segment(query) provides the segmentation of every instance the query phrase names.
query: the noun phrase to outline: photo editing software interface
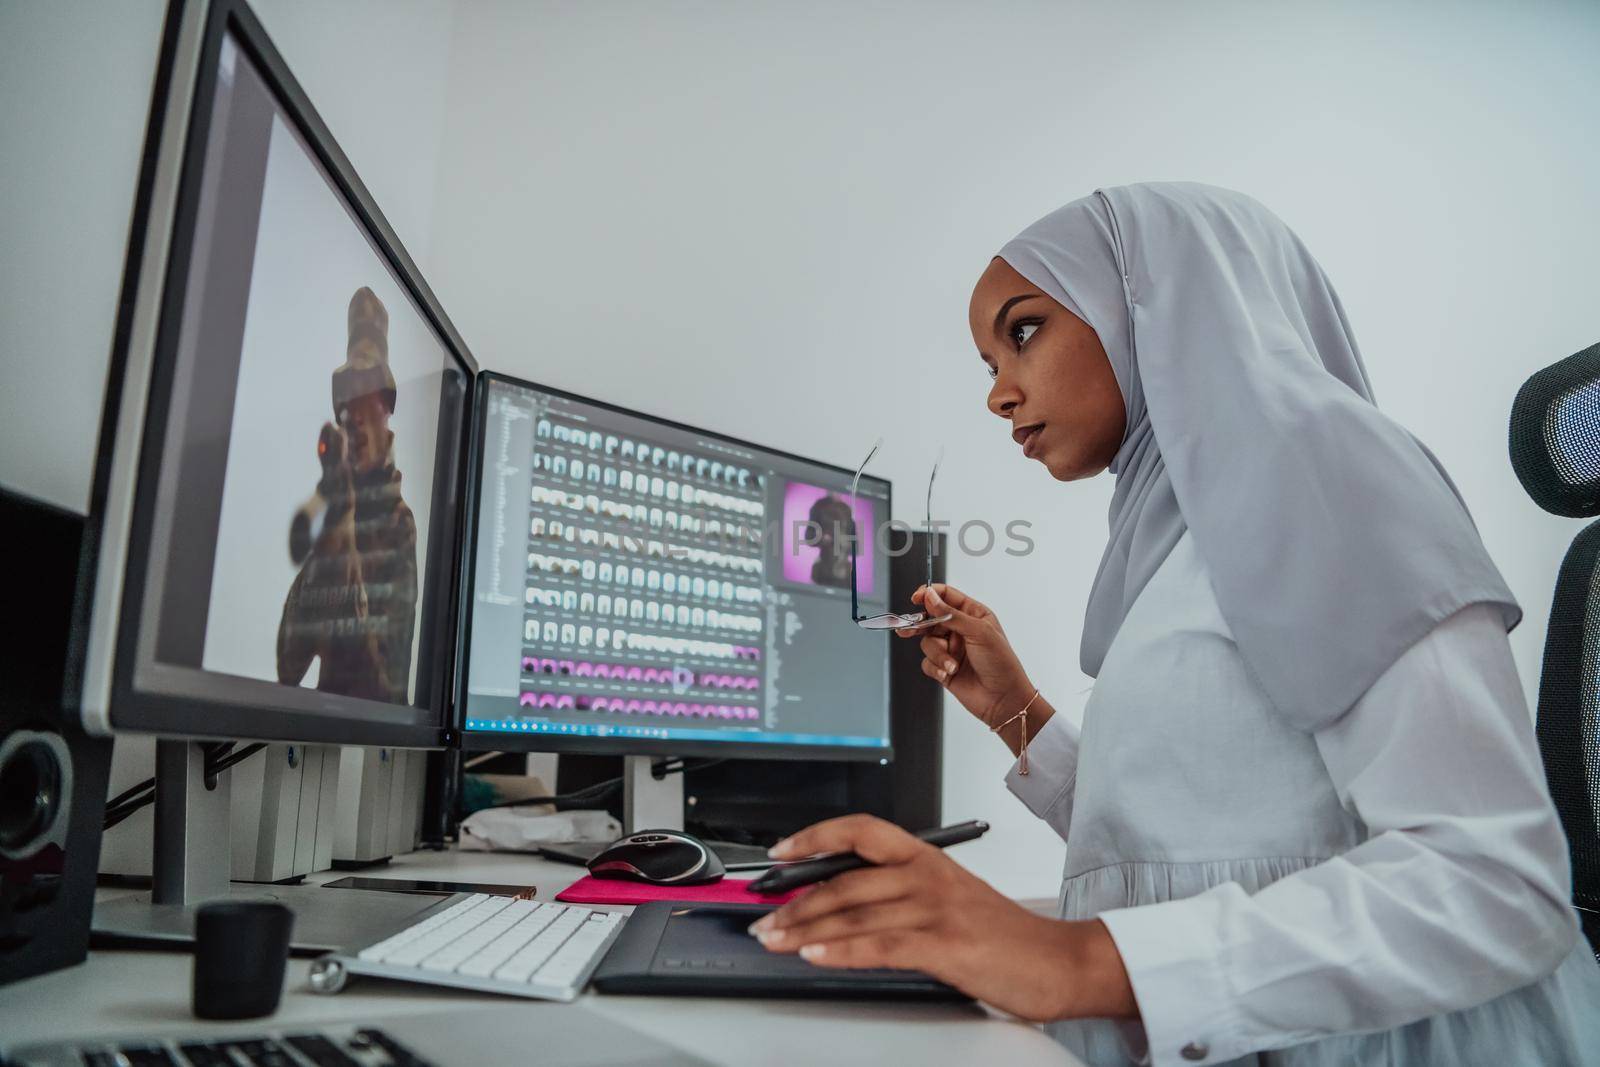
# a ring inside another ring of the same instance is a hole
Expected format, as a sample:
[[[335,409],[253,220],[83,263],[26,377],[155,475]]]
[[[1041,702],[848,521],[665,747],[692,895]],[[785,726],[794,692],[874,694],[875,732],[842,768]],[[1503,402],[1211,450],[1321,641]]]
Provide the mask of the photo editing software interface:
[[[486,378],[464,729],[595,738],[712,741],[848,748],[888,748],[888,647],[883,635],[865,635],[850,620],[850,538],[858,540],[858,586],[864,611],[887,610],[888,556],[904,532],[873,536],[890,511],[887,482],[864,476],[855,499],[849,495],[850,473],[505,380]]]

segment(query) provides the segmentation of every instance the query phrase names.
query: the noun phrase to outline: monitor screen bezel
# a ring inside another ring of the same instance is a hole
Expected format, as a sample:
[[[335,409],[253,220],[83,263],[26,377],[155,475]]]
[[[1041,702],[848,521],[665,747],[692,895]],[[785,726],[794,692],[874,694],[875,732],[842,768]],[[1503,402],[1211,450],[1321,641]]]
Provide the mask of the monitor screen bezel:
[[[756,742],[621,738],[467,730],[465,726],[474,581],[478,538],[478,502],[483,476],[483,441],[491,383],[497,382],[541,392],[688,433],[702,435],[731,445],[812,465],[849,477],[855,470],[581,394],[494,371],[480,372],[473,402],[469,443],[469,474],[464,484],[464,540],[457,586],[460,591],[459,629],[455,656],[456,678],[452,724],[458,747],[468,751],[501,751],[758,759],[833,760],[859,762],[892,762],[892,742],[881,746],[845,746]],[[892,675],[887,644],[882,663],[885,674],[884,737],[888,743],[892,736]],[[874,475],[863,474],[862,479],[883,486],[888,514],[892,515],[892,482]],[[862,634],[864,640],[881,639],[879,634]]]
[[[214,674],[219,690],[236,683],[250,695],[237,701],[144,690],[134,685],[146,578],[150,568],[155,502],[198,210],[203,169],[223,41],[230,34],[245,58],[256,66],[282,110],[382,258],[434,331],[460,375],[462,394],[453,456],[441,457],[441,468],[456,490],[445,503],[458,505],[466,476],[477,363],[417,267],[245,0],[211,0],[205,19],[179,171],[170,253],[159,286],[159,316],[135,474],[121,594],[117,601],[108,708],[111,730],[198,739],[239,739],[437,749],[449,745],[454,663],[440,663],[428,695],[418,694],[412,707],[426,722],[396,722],[390,704],[327,694],[315,698],[329,707],[311,711],[270,700],[279,683]],[[429,543],[428,561],[441,560],[433,619],[424,619],[423,645],[451,658],[459,594],[456,560],[464,530],[460,511],[437,526],[447,544]],[[96,465],[98,481],[112,467],[107,451],[116,438],[113,426],[103,425]],[[125,330],[120,330],[112,365],[114,375],[127,369]],[[125,284],[124,305],[132,305],[139,280],[131,275]],[[145,231],[131,234],[130,249],[162,236]],[[98,488],[93,500],[104,501],[108,492]],[[113,383],[111,396],[122,392],[121,383]]]

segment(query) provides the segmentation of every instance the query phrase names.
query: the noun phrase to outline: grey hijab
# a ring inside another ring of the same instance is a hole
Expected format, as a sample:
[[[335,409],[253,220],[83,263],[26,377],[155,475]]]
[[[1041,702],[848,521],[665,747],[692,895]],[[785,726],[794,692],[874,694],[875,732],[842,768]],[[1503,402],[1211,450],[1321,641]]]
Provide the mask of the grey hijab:
[[[1281,714],[1308,731],[1327,725],[1351,706],[1404,651],[1455,611],[1481,601],[1497,605],[1509,630],[1522,614],[1490,558],[1453,483],[1427,448],[1378,410],[1341,304],[1320,267],[1294,233],[1262,205],[1238,192],[1192,183],[1152,183],[1105,189],[1064,206],[1025,229],[999,253],[1014,269],[1097,331],[1127,405],[1127,433],[1111,467],[1116,479],[1110,513],[1110,537],[1089,600],[1080,653],[1082,669],[1094,677],[1131,604],[1187,528],[1191,533],[1243,658]]]

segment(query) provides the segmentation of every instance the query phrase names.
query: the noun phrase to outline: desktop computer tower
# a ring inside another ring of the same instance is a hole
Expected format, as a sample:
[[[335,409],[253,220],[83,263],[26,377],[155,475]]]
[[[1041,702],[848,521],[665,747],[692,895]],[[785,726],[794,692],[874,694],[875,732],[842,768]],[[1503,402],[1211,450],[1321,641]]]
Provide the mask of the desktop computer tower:
[[[340,778],[340,749],[335,746],[307,745],[271,745],[231,769],[232,881],[273,882],[297,881],[308,874],[329,869],[333,861],[337,822],[336,811]]]
[[[337,817],[331,862],[335,869],[355,869],[380,863],[414,850],[419,844],[426,787],[427,752],[403,749],[346,747],[340,759]]]
[[[227,791],[231,845],[229,879],[241,882],[292,882],[332,866],[339,773],[339,750],[336,746],[271,745],[218,776],[217,789]],[[152,877],[154,808],[148,805],[105,834],[98,867],[102,876],[139,881]],[[156,740],[130,735],[118,738],[110,763],[110,793],[117,793],[154,774],[156,763]]]
[[[74,714],[67,714],[66,668],[82,526],[79,516],[0,489],[0,526],[20,565],[11,579],[8,634],[0,646],[0,985],[81,962],[86,957],[104,808],[110,741],[85,736]]]

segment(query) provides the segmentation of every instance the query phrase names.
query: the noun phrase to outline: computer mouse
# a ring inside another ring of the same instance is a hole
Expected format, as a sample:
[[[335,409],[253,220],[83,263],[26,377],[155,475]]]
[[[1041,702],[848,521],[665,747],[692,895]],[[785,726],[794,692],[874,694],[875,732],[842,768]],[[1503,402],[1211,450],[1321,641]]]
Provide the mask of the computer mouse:
[[[641,830],[614,842],[586,864],[595,878],[628,880],[657,885],[684,885],[708,883],[721,879],[725,872],[724,864],[714,851],[696,838],[680,830]]]

